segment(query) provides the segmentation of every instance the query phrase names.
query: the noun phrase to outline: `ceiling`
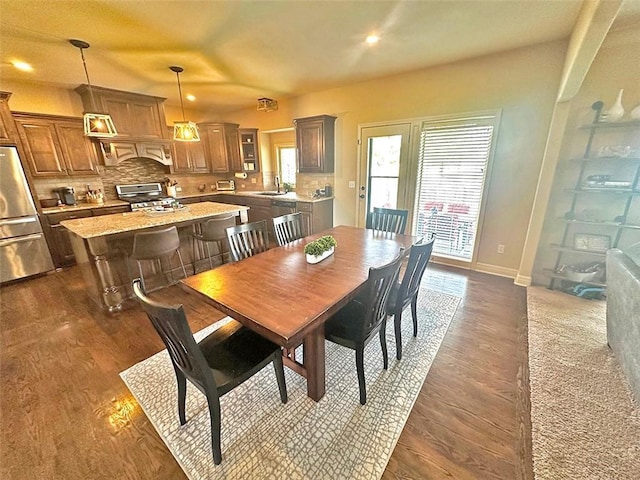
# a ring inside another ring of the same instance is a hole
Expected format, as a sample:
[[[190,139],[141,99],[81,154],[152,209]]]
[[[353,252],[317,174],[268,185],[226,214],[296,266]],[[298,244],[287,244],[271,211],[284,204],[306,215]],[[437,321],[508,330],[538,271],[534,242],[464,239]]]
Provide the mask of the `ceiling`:
[[[222,112],[255,105],[257,98],[268,97],[276,100],[357,82],[568,37],[582,5],[582,0],[535,0],[319,1],[142,1],[0,0],[1,79],[32,82],[70,89],[86,82],[79,50],[68,43],[68,39],[80,39],[92,44],[85,54],[92,85],[166,97],[169,104],[179,104],[176,76],[168,66],[179,65],[185,69],[180,77],[183,93],[196,95],[196,101],[189,108]],[[35,68],[32,72],[22,72],[10,65],[13,60],[28,62]],[[638,19],[640,1],[632,1],[625,18]],[[378,45],[370,46],[363,41],[370,32],[382,37]]]

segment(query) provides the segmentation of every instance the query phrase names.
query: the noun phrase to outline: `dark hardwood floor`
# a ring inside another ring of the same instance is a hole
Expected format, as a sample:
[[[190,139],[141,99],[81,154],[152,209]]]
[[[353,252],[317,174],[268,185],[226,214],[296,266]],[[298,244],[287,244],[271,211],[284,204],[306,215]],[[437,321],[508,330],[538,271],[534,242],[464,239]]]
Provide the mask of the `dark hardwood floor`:
[[[87,302],[79,269],[74,268],[0,288],[0,479],[185,479],[184,474],[118,376],[119,372],[161,350],[163,345],[144,314],[136,305],[117,315],[108,315]],[[512,285],[512,280],[431,264],[423,281],[425,287],[462,297],[462,301],[427,378],[385,472],[383,479],[477,478],[482,479],[532,479],[526,332],[526,289]],[[156,293],[156,298],[185,305],[193,331],[198,330],[224,316],[175,287]]]

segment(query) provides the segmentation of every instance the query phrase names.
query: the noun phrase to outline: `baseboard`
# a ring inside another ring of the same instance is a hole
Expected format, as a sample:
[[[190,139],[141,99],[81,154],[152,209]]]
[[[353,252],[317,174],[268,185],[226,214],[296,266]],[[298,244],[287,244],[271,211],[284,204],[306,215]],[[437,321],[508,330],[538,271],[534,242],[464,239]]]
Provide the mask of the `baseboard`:
[[[515,278],[514,283],[515,284],[519,286],[527,287],[532,285],[532,277],[530,276],[525,276],[518,273]]]
[[[476,263],[475,268],[476,271],[495,275],[514,279],[517,275],[517,270],[515,269],[503,267],[487,264],[480,263]]]

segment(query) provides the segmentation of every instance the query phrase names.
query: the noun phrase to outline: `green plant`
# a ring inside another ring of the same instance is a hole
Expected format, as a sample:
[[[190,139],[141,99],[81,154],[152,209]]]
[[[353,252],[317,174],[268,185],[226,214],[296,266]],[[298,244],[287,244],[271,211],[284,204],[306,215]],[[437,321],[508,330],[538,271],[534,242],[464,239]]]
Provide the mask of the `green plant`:
[[[309,255],[318,256],[325,252],[333,247],[337,246],[337,243],[334,237],[330,235],[325,235],[316,240],[305,245],[304,249],[304,253]]]

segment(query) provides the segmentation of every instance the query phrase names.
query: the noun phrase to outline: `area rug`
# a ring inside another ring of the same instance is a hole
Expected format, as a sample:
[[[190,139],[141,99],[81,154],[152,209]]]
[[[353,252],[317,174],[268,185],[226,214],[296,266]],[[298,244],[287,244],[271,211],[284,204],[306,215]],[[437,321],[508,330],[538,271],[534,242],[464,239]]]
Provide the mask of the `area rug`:
[[[534,471],[536,479],[597,479],[636,480],[640,478],[640,408],[633,400],[629,386],[606,340],[606,305],[605,301],[585,300],[541,287],[529,287],[527,291],[532,437]]]
[[[418,311],[419,329],[417,338],[412,337],[412,325],[409,309],[403,318],[403,357],[401,361],[395,360],[395,341],[392,322],[388,324],[387,335],[390,361],[388,371],[382,369],[382,355],[378,341],[371,341],[365,351],[365,374],[367,389],[367,404],[360,406],[354,351],[326,342],[326,395],[317,403],[306,397],[306,380],[285,367],[289,401],[285,406],[280,401],[273,367],[269,365],[250,380],[221,398],[222,424],[222,465],[214,466],[211,452],[209,416],[205,397],[192,385],[187,390],[187,424],[181,427],[178,420],[176,382],[168,354],[165,350],[137,364],[120,374],[167,446],[190,479],[355,479],[380,479],[459,303],[460,298],[424,289],[419,292]],[[220,322],[195,334],[198,340],[219,326]]]

